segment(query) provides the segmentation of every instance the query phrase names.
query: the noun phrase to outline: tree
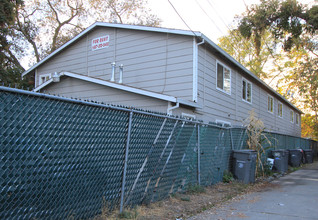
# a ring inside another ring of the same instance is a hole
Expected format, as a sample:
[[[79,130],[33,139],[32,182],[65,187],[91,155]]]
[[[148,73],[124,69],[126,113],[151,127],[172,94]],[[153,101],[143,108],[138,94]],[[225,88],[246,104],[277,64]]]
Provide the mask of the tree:
[[[124,0],[89,0],[89,5],[95,9],[89,11],[93,12],[89,15],[101,21],[122,23],[138,25],[153,26],[159,26],[161,21],[156,15],[152,14],[150,10],[145,7],[147,0],[134,0],[130,1]]]
[[[10,39],[14,37],[18,38],[19,36],[12,31],[11,26],[15,23],[16,19],[16,8],[23,5],[23,1],[21,0],[12,1],[8,0],[2,0],[0,6],[0,25],[1,29],[0,30],[0,83],[7,85],[11,85],[17,87],[24,87],[26,88],[32,85],[29,84],[29,79],[21,80],[20,74],[24,69],[20,64],[17,58],[12,50],[21,51],[21,49],[17,46],[13,45]]]
[[[316,5],[308,9],[308,8],[295,0],[287,0],[283,1],[275,0],[261,0],[261,4],[257,5],[253,5],[249,8],[247,8],[247,12],[237,19],[239,19],[239,24],[238,28],[243,37],[248,38],[254,37],[254,45],[257,51],[259,51],[261,46],[261,38],[267,30],[271,31],[273,35],[276,39],[280,40],[286,52],[295,46],[299,46],[303,43],[301,39],[305,34],[316,34],[318,27],[318,6]]]
[[[318,120],[318,76],[317,72],[318,56],[318,40],[317,36],[318,26],[318,5],[309,6],[299,3],[295,0],[286,0],[282,1],[276,0],[261,0],[260,5],[253,5],[241,16],[237,17],[238,21],[238,25],[237,29],[244,38],[252,41],[256,54],[260,55],[264,44],[262,40],[265,38],[267,32],[269,32],[274,41],[277,49],[273,51],[273,58],[280,54],[281,59],[275,62],[281,64],[278,65],[280,70],[273,78],[278,77],[284,85],[286,89],[278,88],[285,96],[287,88],[288,94],[291,88],[300,96],[302,103],[298,100],[295,105],[301,106],[306,112],[313,112],[315,124]],[[280,75],[284,72],[284,76]],[[279,47],[283,48],[280,51]]]
[[[0,33],[0,47],[1,51],[0,52],[1,70],[8,68],[16,67],[20,68],[23,66],[20,66],[18,61],[16,57],[10,55],[13,52],[8,49],[13,47],[8,39],[9,36],[13,36],[14,38],[14,34],[11,30],[11,25],[13,25],[16,19],[16,12],[15,8],[23,5],[23,2],[18,0],[19,1],[2,0],[0,6],[0,28],[1,26]]]
[[[315,119],[315,117],[309,114],[305,114],[302,118],[302,122],[301,126],[302,130],[302,137],[305,137],[310,138],[314,140],[318,141],[318,123]]]
[[[219,46],[223,49],[244,66],[257,76],[264,80],[271,76],[269,76],[268,70],[265,69],[267,64],[273,60],[273,55],[276,60],[280,58],[279,54],[274,54],[275,46],[275,40],[267,30],[262,37],[261,42],[261,46],[258,52],[254,46],[254,41],[250,38],[248,39],[243,37],[238,29],[229,30],[229,34],[218,39],[219,43]]]
[[[18,1],[3,0],[9,7],[9,12],[3,11],[6,7],[0,8],[0,24],[4,23],[3,19],[9,14],[6,29],[1,29],[0,41],[1,45],[0,58],[3,63],[15,69],[15,71],[10,71],[6,72],[6,68],[1,70],[1,78],[6,79],[16,78],[16,70],[22,73],[24,69],[20,62],[25,58],[28,57],[29,66],[39,61],[58,48],[75,36],[96,20],[112,22],[116,19],[119,23],[129,23],[145,25],[158,26],[160,21],[155,15],[151,14],[149,10],[144,6],[145,0],[135,0],[131,1],[117,0],[91,0],[88,2],[81,0],[28,0],[23,4]],[[8,74],[12,74],[12,77],[8,77]]]

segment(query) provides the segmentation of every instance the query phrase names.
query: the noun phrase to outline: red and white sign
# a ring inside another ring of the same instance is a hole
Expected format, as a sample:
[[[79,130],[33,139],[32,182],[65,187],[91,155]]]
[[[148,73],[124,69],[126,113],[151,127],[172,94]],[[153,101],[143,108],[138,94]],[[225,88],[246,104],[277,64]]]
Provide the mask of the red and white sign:
[[[109,47],[109,35],[104,36],[100,37],[99,37],[92,40],[92,51]]]

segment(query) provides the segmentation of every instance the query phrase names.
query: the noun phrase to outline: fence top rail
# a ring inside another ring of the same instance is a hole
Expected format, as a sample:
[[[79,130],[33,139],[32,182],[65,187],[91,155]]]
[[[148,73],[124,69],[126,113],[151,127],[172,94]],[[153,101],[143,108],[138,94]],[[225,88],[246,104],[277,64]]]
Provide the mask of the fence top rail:
[[[91,101],[89,101],[78,99],[70,98],[59,96],[42,93],[41,93],[30,91],[14,88],[4,87],[6,86],[0,86],[0,91],[8,92],[12,93],[16,93],[25,95],[38,97],[50,99],[61,101],[92,106],[106,108],[122,111],[127,112],[132,112],[138,114],[142,114],[161,118],[165,118],[175,120],[184,121],[190,123],[219,128],[225,129],[229,129],[232,127],[223,127],[218,125],[207,123],[200,121],[189,120],[184,118],[181,118],[173,116],[157,113],[134,109],[133,107],[122,107],[108,104]]]

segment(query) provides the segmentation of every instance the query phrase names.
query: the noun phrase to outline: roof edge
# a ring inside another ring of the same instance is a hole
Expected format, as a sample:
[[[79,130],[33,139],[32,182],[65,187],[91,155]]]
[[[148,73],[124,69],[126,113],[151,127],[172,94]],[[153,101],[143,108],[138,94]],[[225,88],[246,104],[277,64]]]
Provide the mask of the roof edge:
[[[260,83],[269,90],[280,98],[286,102],[292,107],[298,111],[302,114],[304,113],[294,105],[284,97],[267,84],[262,80],[250,71],[240,63],[237,61],[230,55],[226,52],[220,47],[203,34],[201,34],[201,37],[205,40],[214,48],[219,52],[231,62],[254,79]]]
[[[166,95],[153,92],[144,90],[137,88],[132,87],[103,80],[78,74],[70,72],[62,72],[61,71],[60,76],[66,76],[78,79],[97,84],[106,86],[112,88],[122,90],[124,91],[146,96],[166,101],[171,102],[177,103],[178,102],[181,104],[186,105],[192,107],[199,107],[198,103],[193,103],[190,101],[185,100],[177,98],[173,96]],[[51,79],[32,90],[35,92],[37,92],[53,82],[53,79]]]
[[[168,33],[181,35],[194,36],[201,36],[201,32],[196,32],[184,30],[173,29],[157,27],[142,26],[134,25],[123,24],[113,23],[100,22],[96,22],[94,23],[79,34],[64,44],[53,52],[37,63],[35,64],[27,70],[22,73],[22,77],[23,77],[34,70],[52,57],[73,43],[92,30],[97,27],[103,27],[120,28],[134,30],[138,30],[155,32]]]

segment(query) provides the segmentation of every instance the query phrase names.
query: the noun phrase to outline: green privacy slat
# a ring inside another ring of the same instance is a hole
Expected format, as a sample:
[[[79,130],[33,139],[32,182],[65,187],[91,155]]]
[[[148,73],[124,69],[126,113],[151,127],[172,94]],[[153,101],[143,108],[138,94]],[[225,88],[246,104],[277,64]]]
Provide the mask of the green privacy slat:
[[[87,104],[42,97],[30,94],[23,94],[19,92],[9,92],[0,90],[0,186],[0,219],[64,219],[71,215],[77,219],[88,219],[100,213],[105,200],[110,209],[118,208],[120,200],[126,142],[127,138],[129,112],[107,107],[100,107]],[[197,122],[181,120],[177,118],[163,117],[145,112],[133,113],[127,167],[124,200],[126,206],[135,205],[145,202],[155,201],[168,197],[170,193],[185,191],[190,184],[197,184],[198,167],[198,152],[200,155],[201,184],[205,186],[222,181],[223,171],[229,169],[231,150],[246,147],[247,134],[244,128],[237,128],[227,129]],[[269,137],[275,140],[277,146],[284,149],[290,147],[307,149],[315,143],[308,140],[289,136],[269,133]],[[198,149],[198,132],[197,128],[200,123],[200,153]]]

